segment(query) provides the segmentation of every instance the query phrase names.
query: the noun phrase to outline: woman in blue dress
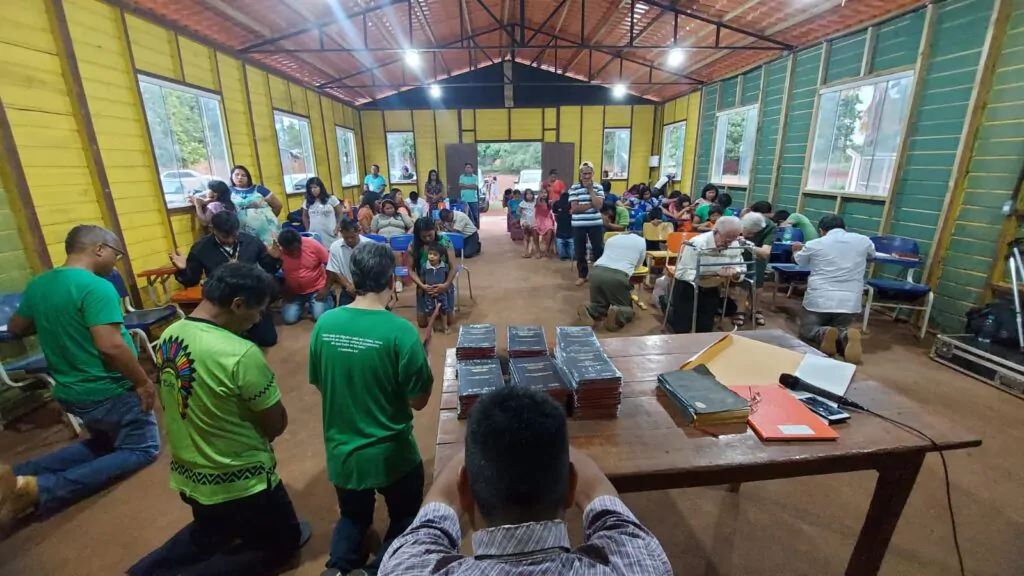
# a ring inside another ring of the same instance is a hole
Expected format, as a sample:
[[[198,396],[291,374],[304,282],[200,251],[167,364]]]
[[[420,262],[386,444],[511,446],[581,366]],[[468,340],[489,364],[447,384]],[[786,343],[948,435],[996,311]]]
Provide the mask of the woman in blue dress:
[[[283,208],[282,202],[266,186],[254,184],[249,170],[244,165],[237,165],[232,169],[231,178],[231,197],[236,209],[240,225],[240,231],[253,235],[269,246],[275,241],[280,230],[280,225],[277,219]]]

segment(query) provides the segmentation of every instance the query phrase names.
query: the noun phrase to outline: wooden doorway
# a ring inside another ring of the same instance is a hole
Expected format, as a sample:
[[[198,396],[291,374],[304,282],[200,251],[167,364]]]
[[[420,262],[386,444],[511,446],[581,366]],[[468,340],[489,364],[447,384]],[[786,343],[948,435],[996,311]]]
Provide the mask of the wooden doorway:
[[[477,151],[477,146],[474,142],[473,144],[447,144],[445,148],[446,160],[445,177],[447,196],[450,200],[459,201],[461,197],[459,186],[458,187],[459,178],[464,172],[465,165],[469,163],[473,165],[475,174],[478,162]]]

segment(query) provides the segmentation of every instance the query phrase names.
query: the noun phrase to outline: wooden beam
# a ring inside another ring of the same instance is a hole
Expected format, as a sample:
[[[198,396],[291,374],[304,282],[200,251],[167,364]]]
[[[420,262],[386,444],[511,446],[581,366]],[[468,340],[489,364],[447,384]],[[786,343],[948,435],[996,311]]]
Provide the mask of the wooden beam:
[[[775,202],[777,183],[783,155],[782,150],[787,127],[788,111],[791,89],[791,85],[795,66],[796,54],[790,54],[788,57],[789,61],[786,66],[786,77],[780,114],[780,124],[776,142],[775,156],[773,161],[771,179],[769,187],[769,201],[775,208]]]
[[[875,52],[877,41],[877,26],[873,26],[867,29],[864,52],[861,65],[860,76],[867,76],[871,71],[871,65]]]
[[[829,58],[831,49],[831,41],[827,41],[822,44],[821,59],[819,69],[818,78],[812,115],[810,125],[810,129],[802,175],[798,199],[795,211],[800,213],[803,207],[805,193],[809,176],[809,168],[813,152],[814,140],[820,105],[820,89],[825,83]]]
[[[764,117],[764,109],[766,82],[768,71],[767,66],[761,67],[761,80],[759,89],[758,112],[758,123],[755,135],[755,144],[752,163],[744,202],[744,206],[749,205],[753,191],[755,179],[757,172],[757,146],[763,125]]]
[[[129,288],[134,302],[142,302],[131,260],[112,193],[109,179],[104,164],[82,79],[64,8],[63,0],[45,0],[47,11],[61,63],[64,81],[70,97],[74,115],[98,198],[103,208],[104,221],[107,227],[122,240],[125,257],[121,261],[125,274],[125,280]]]
[[[5,161],[0,163],[0,173],[7,188],[16,191],[16,213],[22,218],[17,227],[24,246],[27,259],[36,272],[53,268],[53,264],[41,227],[13,133],[2,99],[0,99],[0,143]]]

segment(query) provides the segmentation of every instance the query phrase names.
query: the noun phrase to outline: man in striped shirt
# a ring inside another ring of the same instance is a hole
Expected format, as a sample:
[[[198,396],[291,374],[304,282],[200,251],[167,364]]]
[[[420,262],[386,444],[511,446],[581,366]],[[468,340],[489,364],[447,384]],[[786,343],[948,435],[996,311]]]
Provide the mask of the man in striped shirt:
[[[600,209],[603,204],[604,192],[600,184],[594,182],[594,166],[586,160],[580,167],[580,180],[571,187],[568,192],[572,216],[573,236],[579,277],[575,284],[579,286],[587,281],[588,273],[587,253],[586,246],[589,238],[593,259],[596,263],[603,253],[603,244],[604,224]]]
[[[656,576],[673,574],[660,542],[641,524],[618,497],[618,493],[591,458],[569,447],[565,411],[544,394],[521,387],[503,387],[481,398],[471,411],[466,433],[465,448],[438,476],[413,524],[387,550],[379,574],[383,576],[491,576],[495,574],[606,576]],[[574,505],[583,509],[583,546],[572,549],[564,519],[565,511]],[[464,513],[475,530],[472,536],[474,557],[461,556],[458,548],[462,538],[459,518]]]

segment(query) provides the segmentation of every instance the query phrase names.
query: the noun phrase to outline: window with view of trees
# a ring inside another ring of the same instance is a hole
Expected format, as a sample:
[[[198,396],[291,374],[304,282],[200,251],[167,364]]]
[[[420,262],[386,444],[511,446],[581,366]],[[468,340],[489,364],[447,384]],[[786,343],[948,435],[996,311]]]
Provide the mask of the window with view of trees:
[[[275,125],[282,168],[284,190],[286,194],[304,192],[306,181],[316,175],[315,162],[311,140],[309,119],[275,110],[274,115]]]
[[[355,186],[359,183],[357,166],[356,149],[354,136],[354,132],[348,128],[336,127],[336,132],[341,168],[342,187]]]
[[[808,175],[807,187],[811,190],[887,197],[896,165],[902,131],[909,112],[914,73],[907,72],[846,84],[821,91]]]
[[[660,162],[660,176],[664,177],[670,174],[673,176],[673,180],[677,181],[681,178],[683,167],[686,126],[685,120],[667,125],[663,128],[663,138]]]
[[[607,170],[610,179],[626,179],[628,175],[630,139],[630,128],[612,128],[604,130],[602,162],[602,172]]]
[[[411,183],[417,181],[416,172],[415,138],[413,132],[387,132],[386,137],[386,143],[389,163],[390,183]]]
[[[754,154],[758,115],[758,107],[754,105],[718,113],[716,119],[712,179],[712,183],[745,187],[748,183]]]
[[[139,80],[147,123],[149,127],[161,188],[167,208],[186,207],[191,195],[204,192],[212,179],[229,180],[231,163],[229,158],[224,122],[218,95],[146,77],[140,75]]]

